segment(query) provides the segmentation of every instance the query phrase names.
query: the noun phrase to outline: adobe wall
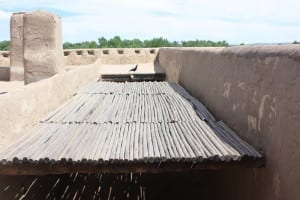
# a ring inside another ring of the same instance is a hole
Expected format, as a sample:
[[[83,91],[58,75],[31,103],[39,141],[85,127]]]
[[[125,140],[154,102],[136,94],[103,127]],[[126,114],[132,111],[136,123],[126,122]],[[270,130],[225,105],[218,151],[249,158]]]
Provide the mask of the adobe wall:
[[[222,120],[235,129],[240,136],[265,154],[267,166],[263,169],[255,169],[223,170],[222,196],[226,199],[261,200],[271,200],[275,199],[284,200],[295,200],[300,199],[299,185],[300,181],[300,85],[300,45],[286,45],[284,46],[243,46],[224,48],[200,48],[194,49],[184,48],[161,48],[159,54],[159,63],[166,71],[168,79],[178,82],[194,95],[202,101],[217,118]]]
[[[158,48],[110,48],[106,49],[64,49],[64,57],[65,65],[82,65],[93,64],[99,57],[102,61],[102,64],[124,64],[147,63],[154,62],[158,54],[159,50]],[[0,51],[0,66],[10,66],[10,56],[9,51]]]
[[[50,77],[56,74],[64,72],[65,70],[63,55],[62,37],[62,33],[61,20],[60,16],[54,14],[46,11],[39,10],[32,12],[23,14],[23,51],[24,73],[24,80],[25,84],[27,84],[45,79]]]
[[[100,73],[99,60],[94,64],[81,67],[77,67],[74,69],[58,74],[46,79],[27,85],[17,85],[21,82],[0,82],[0,88],[2,87],[0,98],[0,106],[1,110],[0,115],[0,120],[1,124],[0,129],[0,149],[1,149],[15,141],[30,130],[40,119],[63,104],[67,100],[73,96],[78,90],[82,86],[92,81],[99,79]],[[16,88],[10,88],[12,87],[18,87]]]
[[[8,51],[0,51],[0,67],[5,67],[10,66],[10,52]]]
[[[101,58],[103,64],[131,64],[146,63],[153,62],[157,56],[158,50],[157,48],[110,48],[106,49],[78,49],[64,50],[65,65],[81,65],[90,64],[94,62],[97,58]]]
[[[0,65],[0,81],[9,81],[10,79],[10,67],[1,67]]]
[[[9,53],[11,52],[7,51],[0,51],[0,81],[9,81],[10,77],[10,60],[9,56],[10,57]]]
[[[24,81],[24,62],[23,58],[24,50],[23,46],[24,40],[23,41],[24,23],[24,16],[25,12],[19,12],[17,13],[13,13],[10,20],[10,42],[11,40],[10,49],[11,52],[10,57],[10,62],[11,66],[10,71],[10,80],[13,81]]]

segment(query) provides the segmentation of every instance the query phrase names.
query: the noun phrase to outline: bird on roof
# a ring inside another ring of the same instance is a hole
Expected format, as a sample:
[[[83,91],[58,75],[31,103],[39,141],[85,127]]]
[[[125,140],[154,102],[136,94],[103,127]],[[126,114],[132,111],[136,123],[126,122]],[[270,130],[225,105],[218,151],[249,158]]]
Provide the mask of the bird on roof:
[[[135,72],[137,70],[138,64],[136,64],[135,67],[131,68],[129,71]]]

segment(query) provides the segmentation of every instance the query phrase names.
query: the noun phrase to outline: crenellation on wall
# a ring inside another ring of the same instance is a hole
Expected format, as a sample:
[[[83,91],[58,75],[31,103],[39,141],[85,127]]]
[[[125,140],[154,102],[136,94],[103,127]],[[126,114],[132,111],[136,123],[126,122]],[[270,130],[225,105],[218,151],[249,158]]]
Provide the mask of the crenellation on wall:
[[[64,57],[66,65],[81,65],[90,64],[94,62],[99,58],[102,60],[102,64],[126,64],[145,63],[154,62],[158,54],[159,48],[104,48],[102,49],[72,49],[64,50]]]
[[[99,58],[101,59],[103,64],[131,64],[146,63],[155,62],[159,52],[159,48],[127,48],[129,49],[121,48],[105,48],[101,49],[64,49],[64,61],[65,65],[85,65],[92,64]],[[10,58],[9,51],[0,51],[0,66],[10,66],[9,61]],[[2,57],[2,52],[8,55],[7,59]]]
[[[97,50],[93,49],[67,49],[69,50],[64,50],[64,59],[65,65],[85,65],[94,63],[99,57],[97,53]]]

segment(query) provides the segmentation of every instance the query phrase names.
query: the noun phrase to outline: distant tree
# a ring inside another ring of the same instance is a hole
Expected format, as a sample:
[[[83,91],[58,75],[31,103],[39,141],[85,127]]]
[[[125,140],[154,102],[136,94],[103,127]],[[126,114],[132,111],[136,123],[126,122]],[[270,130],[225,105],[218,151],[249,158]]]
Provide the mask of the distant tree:
[[[144,47],[144,45],[142,41],[138,39],[129,40],[125,39],[126,40],[122,40],[122,44],[121,46],[125,48],[140,48]]]
[[[0,44],[0,50],[5,51],[9,51],[10,49],[10,41],[4,40],[6,41],[1,41]]]
[[[144,46],[148,48],[155,47],[167,47],[171,46],[169,41],[168,40],[161,37],[159,38],[154,38],[151,40],[145,40],[144,42]]]
[[[81,48],[85,48],[83,49],[88,48],[89,48],[90,42],[86,41],[85,41],[81,43],[76,43],[75,46],[76,49],[79,48],[77,49]]]
[[[74,43],[66,42],[63,44],[63,48],[66,49],[79,49],[84,48],[82,49],[94,48],[98,48],[98,43],[97,45],[96,41],[86,41],[84,42],[78,43]]]
[[[73,47],[72,43],[68,42],[66,42],[63,44],[63,48],[66,49],[72,49],[72,45]]]
[[[139,39],[123,39],[122,40],[120,36],[114,36],[113,38],[107,39],[104,37],[98,38],[98,44],[94,41],[87,41],[79,43],[72,43],[68,42],[64,43],[63,47],[66,49],[71,49],[71,48],[75,49],[80,48],[131,48],[144,48],[165,47],[209,47],[211,46],[216,47],[225,46],[229,46],[229,44],[225,41],[219,41],[215,42],[210,40],[192,40],[177,42],[179,41],[170,41],[164,38],[160,37],[142,41]]]
[[[106,38],[102,37],[98,39],[98,47],[101,48],[107,48],[108,46],[108,42]]]
[[[173,41],[170,46],[175,47],[180,47],[182,45],[177,41]]]
[[[139,39],[134,39],[133,38],[132,43],[130,47],[135,48],[143,48],[144,47],[144,43]]]
[[[98,43],[95,41],[87,41],[76,43],[66,42],[62,45],[64,49],[77,49],[84,48],[82,49],[95,48],[144,48],[167,47],[207,47],[214,46],[212,47],[230,46],[226,41],[219,41],[215,42],[210,40],[192,40],[177,42],[179,41],[168,41],[167,39],[160,37],[142,41],[142,40],[136,38],[134,39],[126,39],[122,40],[120,36],[114,36],[113,38],[107,39],[103,37],[98,38]],[[10,48],[10,41],[0,41],[0,50],[4,50],[8,51]],[[300,44],[300,42],[294,41],[293,44]]]
[[[229,46],[229,45],[226,41],[222,41],[214,42],[210,40],[190,40],[188,41],[181,41],[182,46],[185,47],[214,47]]]
[[[89,48],[97,48],[98,46],[99,45],[95,42],[97,41],[91,41],[89,44]]]
[[[109,40],[108,41],[108,47],[111,48],[122,48],[123,46],[123,44],[121,38],[119,36],[115,36],[115,37]]]

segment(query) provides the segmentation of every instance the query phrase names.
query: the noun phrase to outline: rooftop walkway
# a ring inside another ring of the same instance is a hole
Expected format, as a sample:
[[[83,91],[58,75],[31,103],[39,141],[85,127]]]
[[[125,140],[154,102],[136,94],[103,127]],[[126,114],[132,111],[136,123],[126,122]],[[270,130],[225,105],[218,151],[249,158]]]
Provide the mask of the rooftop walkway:
[[[0,174],[56,174],[72,172],[107,172],[111,173],[128,172],[155,172],[203,169],[214,169],[222,167],[242,166],[249,167],[259,167],[263,164],[261,155],[252,147],[240,138],[227,126],[221,121],[217,121],[210,113],[203,104],[193,97],[183,88],[179,84],[164,82],[96,82],[89,85],[80,91],[68,102],[42,120],[31,133],[26,135],[0,153]]]

